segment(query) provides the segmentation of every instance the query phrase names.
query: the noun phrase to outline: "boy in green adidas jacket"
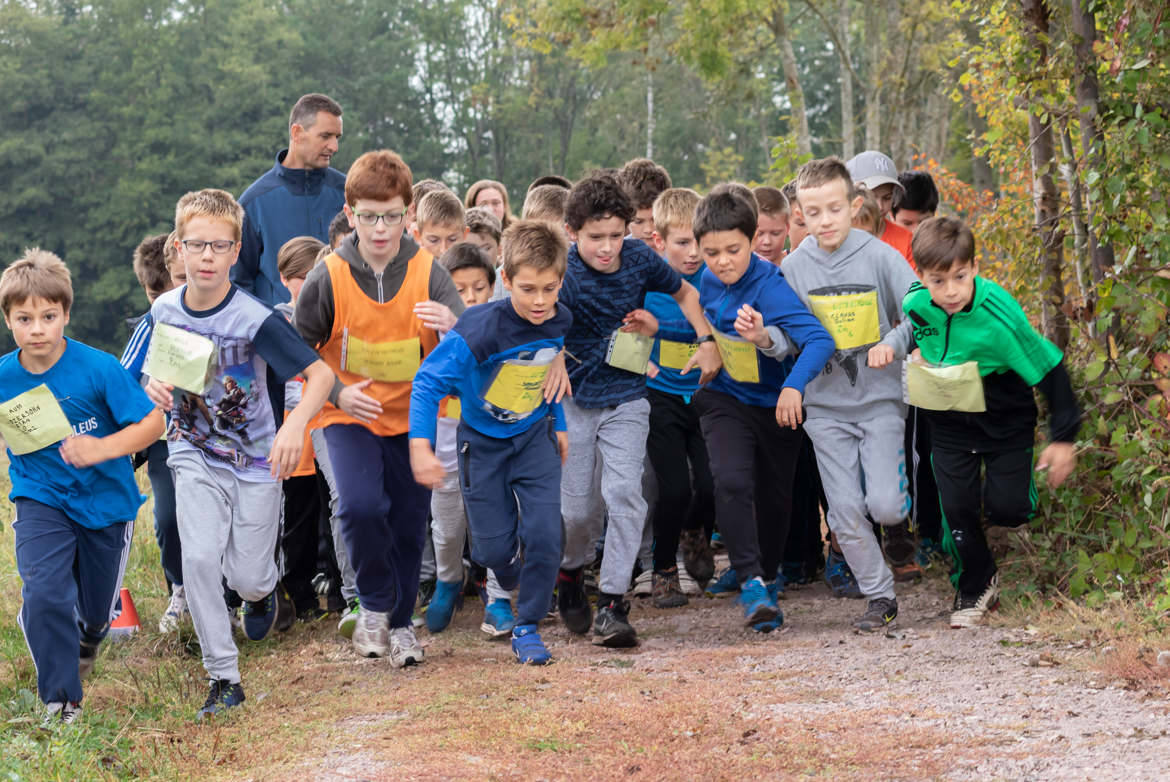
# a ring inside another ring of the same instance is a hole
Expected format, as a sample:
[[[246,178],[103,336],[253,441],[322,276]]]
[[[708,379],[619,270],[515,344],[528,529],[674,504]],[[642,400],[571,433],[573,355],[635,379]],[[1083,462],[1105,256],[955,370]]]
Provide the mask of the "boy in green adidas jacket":
[[[1059,486],[1075,468],[1075,442],[1081,416],[1059,348],[1036,332],[1018,303],[999,285],[978,275],[973,232],[959,219],[943,216],[925,221],[914,235],[912,247],[920,282],[912,285],[903,302],[918,348],[906,365],[909,402],[925,410],[932,428],[931,458],[944,516],[944,546],[956,560],[957,572],[951,577],[957,588],[950,626],[957,628],[974,626],[997,604],[1000,579],[983,531],[984,513],[990,525],[1017,527],[1032,519],[1038,499],[1031,471],[1037,411],[1032,388],[1037,386],[1051,403],[1050,444],[1041,452],[1036,469],[1047,470],[1049,487]]]

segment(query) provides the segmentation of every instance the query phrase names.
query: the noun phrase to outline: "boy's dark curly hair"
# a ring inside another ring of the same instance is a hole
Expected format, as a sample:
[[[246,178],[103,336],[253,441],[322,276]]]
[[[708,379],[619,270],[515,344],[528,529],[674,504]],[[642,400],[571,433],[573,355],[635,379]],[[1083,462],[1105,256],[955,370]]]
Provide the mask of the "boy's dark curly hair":
[[[565,222],[574,231],[579,231],[587,221],[618,217],[628,224],[635,216],[635,209],[613,175],[595,170],[576,183],[570,191],[565,207]]]

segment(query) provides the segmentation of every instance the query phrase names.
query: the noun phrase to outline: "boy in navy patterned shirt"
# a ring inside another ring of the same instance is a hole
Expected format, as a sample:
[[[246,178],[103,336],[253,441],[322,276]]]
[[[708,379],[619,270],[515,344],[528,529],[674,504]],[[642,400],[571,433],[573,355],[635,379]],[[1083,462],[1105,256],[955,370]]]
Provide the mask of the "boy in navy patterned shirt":
[[[558,579],[558,605],[563,622],[572,632],[584,634],[593,622],[593,642],[610,648],[636,645],[636,632],[628,621],[628,604],[623,600],[641,542],[647,509],[642,493],[642,475],[649,421],[649,404],[646,398],[645,361],[633,371],[613,365],[624,362],[610,356],[610,347],[623,331],[653,336],[658,327],[654,317],[641,308],[647,292],[656,291],[672,295],[698,336],[700,346],[684,371],[699,366],[703,383],[719,372],[721,361],[695,289],[641,240],[624,239],[635,210],[615,179],[606,173],[594,173],[573,186],[566,205],[566,229],[573,241],[568,258],[568,271],[559,300],[573,312],[573,324],[565,338],[567,364],[574,397],[563,401],[571,451],[560,484],[566,546]],[[599,584],[598,614],[594,623],[583,586],[582,567],[599,539],[605,517],[609,522]]]

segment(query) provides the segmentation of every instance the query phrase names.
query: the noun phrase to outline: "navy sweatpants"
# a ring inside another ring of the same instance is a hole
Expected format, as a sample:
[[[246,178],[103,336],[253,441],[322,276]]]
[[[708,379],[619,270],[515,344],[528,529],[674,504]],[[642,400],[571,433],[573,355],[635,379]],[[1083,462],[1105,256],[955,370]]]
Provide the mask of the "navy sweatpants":
[[[563,529],[561,519],[561,464],[552,417],[534,423],[527,431],[510,438],[497,439],[483,435],[461,422],[457,431],[460,483],[470,530],[472,559],[493,571],[501,587],[509,591],[518,587],[517,624],[536,624],[547,615],[563,551]]]
[[[418,589],[421,558],[425,539],[431,492],[414,481],[409,459],[408,434],[382,438],[360,424],[335,424],[323,428],[339,496],[336,513],[349,557],[355,572],[357,594],[363,608],[388,615],[392,628],[409,626]]]
[[[147,471],[153,494],[153,512],[156,538],[160,551],[160,559],[164,574],[169,584],[183,584],[181,546],[178,527],[173,474],[167,464],[168,447],[166,442],[160,440],[151,445],[147,450]]]
[[[129,554],[133,530],[133,521],[117,523],[101,529],[89,529],[74,522],[62,511],[31,499],[17,498],[14,524],[16,561],[22,582],[22,607],[18,618],[36,666],[38,694],[43,702],[81,702],[83,693],[78,669],[80,643],[97,644],[107,633]]]

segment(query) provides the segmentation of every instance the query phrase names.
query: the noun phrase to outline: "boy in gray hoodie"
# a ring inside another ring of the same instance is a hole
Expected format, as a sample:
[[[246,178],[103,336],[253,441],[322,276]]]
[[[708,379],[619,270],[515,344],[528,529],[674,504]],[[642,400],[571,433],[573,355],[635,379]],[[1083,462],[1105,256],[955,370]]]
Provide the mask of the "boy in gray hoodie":
[[[913,340],[908,321],[901,322],[900,301],[917,278],[898,251],[850,225],[861,204],[849,172],[838,158],[828,158],[807,163],[797,177],[797,198],[810,234],[782,263],[782,272],[803,303],[814,313],[834,338],[837,350],[823,371],[806,386],[804,427],[813,443],[829,506],[827,521],[869,605],[853,626],[870,632],[890,625],[898,615],[893,579],[869,519],[886,526],[902,523],[909,510],[903,441],[906,407],[903,402],[900,368]]]

